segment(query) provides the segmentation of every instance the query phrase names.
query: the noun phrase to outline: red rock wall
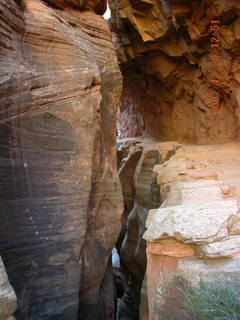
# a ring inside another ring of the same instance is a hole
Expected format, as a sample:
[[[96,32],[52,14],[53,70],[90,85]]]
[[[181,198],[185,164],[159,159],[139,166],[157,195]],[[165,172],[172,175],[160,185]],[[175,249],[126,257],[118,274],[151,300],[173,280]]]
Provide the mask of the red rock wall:
[[[122,211],[122,198],[120,185],[116,170],[115,139],[116,108],[121,92],[121,77],[118,67],[109,29],[103,18],[90,11],[77,11],[74,7],[57,9],[57,5],[64,1],[54,1],[26,0],[22,1],[0,0],[0,98],[1,104],[0,123],[0,250],[10,281],[16,292],[18,300],[17,319],[114,319],[113,290],[110,257],[120,229],[120,218]]]
[[[111,20],[112,30],[114,34],[115,45],[123,72],[124,80],[124,88],[120,108],[121,114],[120,121],[122,125],[121,137],[151,136],[160,140],[172,140],[176,139],[181,141],[207,143],[232,141],[238,138],[239,132],[239,64],[240,54],[239,47],[240,33],[239,2],[235,0],[217,0],[213,1],[205,0],[185,0],[181,1],[167,0],[145,2],[140,0],[132,1],[124,0],[110,1],[113,14]]]

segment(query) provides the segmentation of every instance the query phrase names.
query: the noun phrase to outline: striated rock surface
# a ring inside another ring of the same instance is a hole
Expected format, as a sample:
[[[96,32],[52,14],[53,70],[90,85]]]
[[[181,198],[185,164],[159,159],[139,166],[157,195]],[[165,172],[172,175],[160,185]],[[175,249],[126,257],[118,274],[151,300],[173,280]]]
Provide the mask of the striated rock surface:
[[[42,0],[57,9],[66,9],[70,8],[80,10],[90,10],[94,11],[99,14],[103,14],[106,10],[107,6],[107,1],[105,0]]]
[[[0,259],[0,319],[3,320],[7,320],[11,319],[9,317],[13,314],[16,309],[17,305],[16,296],[14,291],[8,280],[8,278],[1,257]]]
[[[220,283],[237,289],[238,285],[239,271],[238,267],[240,254],[240,216],[239,212],[240,170],[239,160],[240,152],[240,144],[230,144],[203,146],[183,145],[179,147],[169,160],[160,165],[156,165],[154,169],[159,184],[162,203],[159,209],[150,210],[146,223],[147,230],[142,237],[147,240],[147,271],[145,277],[145,281],[142,292],[142,305],[146,305],[146,291],[147,293],[149,313],[144,313],[140,320],[164,320],[168,319],[179,320],[193,320],[193,315],[184,310],[183,303],[182,286],[192,289],[197,287],[200,281],[211,283]]]
[[[0,118],[0,191],[1,196],[0,229],[0,250],[9,278],[18,298],[18,308],[15,314],[16,319],[63,319],[67,320],[82,319],[114,319],[113,289],[110,255],[120,230],[120,219],[122,211],[122,195],[116,168],[115,141],[116,108],[121,92],[121,78],[117,63],[109,29],[103,18],[90,11],[76,10],[80,1],[0,0],[0,99],[1,103]]]
[[[212,1],[204,0],[177,0],[143,1],[113,0],[109,3],[112,10],[111,26],[114,36],[115,45],[123,74],[124,84],[120,107],[121,137],[152,136],[158,139],[206,143],[229,142],[239,137],[239,77],[240,5],[238,0],[216,0]]]

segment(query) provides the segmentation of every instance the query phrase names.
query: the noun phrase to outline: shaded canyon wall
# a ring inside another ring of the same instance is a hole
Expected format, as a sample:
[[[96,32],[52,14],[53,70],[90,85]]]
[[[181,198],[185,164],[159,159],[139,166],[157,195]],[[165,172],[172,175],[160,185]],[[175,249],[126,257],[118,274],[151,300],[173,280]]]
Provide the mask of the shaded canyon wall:
[[[115,138],[116,109],[121,92],[121,78],[109,29],[104,19],[93,11],[103,14],[107,3],[90,1],[86,4],[79,1],[0,0],[0,98],[1,102],[0,125],[0,192],[1,196],[0,229],[0,253],[4,262],[9,278],[18,298],[18,308],[15,314],[16,319],[114,319],[113,285],[111,267],[111,250],[117,239],[120,228],[120,218],[122,211],[122,200],[121,189],[116,169]]]

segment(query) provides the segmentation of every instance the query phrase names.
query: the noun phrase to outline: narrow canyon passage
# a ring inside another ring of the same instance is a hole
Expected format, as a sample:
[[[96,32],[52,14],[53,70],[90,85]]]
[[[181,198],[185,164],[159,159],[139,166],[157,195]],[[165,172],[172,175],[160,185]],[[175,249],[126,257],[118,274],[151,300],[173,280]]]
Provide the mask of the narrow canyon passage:
[[[210,311],[209,319],[234,320],[239,318],[240,226],[239,202],[240,192],[239,93],[240,31],[240,6],[238,0],[130,0],[85,0],[0,0],[0,264],[0,320],[205,320],[201,310],[217,305],[217,312]],[[106,16],[107,5],[112,12]]]

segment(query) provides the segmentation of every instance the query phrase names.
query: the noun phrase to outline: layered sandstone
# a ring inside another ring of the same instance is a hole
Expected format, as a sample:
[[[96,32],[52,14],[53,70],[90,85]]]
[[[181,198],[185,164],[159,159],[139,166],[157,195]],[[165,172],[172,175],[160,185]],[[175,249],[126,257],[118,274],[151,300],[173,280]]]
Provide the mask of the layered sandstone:
[[[18,308],[15,314],[17,319],[114,319],[113,288],[110,255],[120,230],[120,218],[122,211],[122,198],[120,185],[116,170],[115,137],[116,109],[121,91],[121,77],[118,67],[109,29],[103,18],[94,13],[94,5],[84,10],[78,6],[80,1],[0,0],[0,82],[1,118],[0,169],[1,210],[0,217],[0,250],[9,278],[18,298]]]
[[[86,10],[93,11],[99,14],[103,14],[106,10],[107,6],[107,1],[105,0],[42,0],[57,9],[61,9],[65,10],[66,9],[71,9],[82,10],[80,11]]]
[[[240,217],[239,213],[240,177],[240,166],[238,161],[240,154],[240,144],[230,144],[203,146],[179,146],[174,155],[163,164],[155,166],[154,170],[156,174],[160,189],[162,203],[159,209],[150,210],[146,224],[147,230],[142,237],[148,241],[147,250],[147,269],[141,302],[146,305],[146,291],[147,293],[149,313],[143,314],[141,320],[192,319],[193,315],[184,310],[184,300],[181,289],[187,285],[189,289],[197,288],[200,281],[208,283],[219,283],[238,289],[240,249]]]
[[[115,45],[123,74],[124,84],[120,108],[121,137],[150,136],[163,140],[173,140],[205,143],[228,142],[239,137],[239,74],[240,6],[238,0],[216,0],[212,1],[188,0],[177,1],[173,0],[147,1],[138,0],[134,1],[124,0],[110,1],[112,12],[111,23]],[[211,47],[212,43],[220,46]]]

